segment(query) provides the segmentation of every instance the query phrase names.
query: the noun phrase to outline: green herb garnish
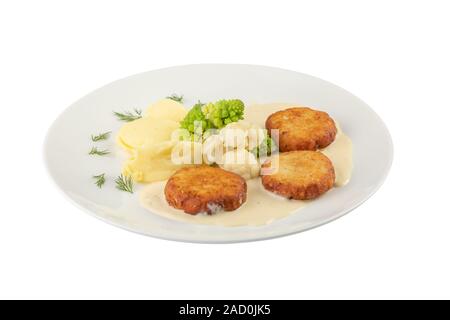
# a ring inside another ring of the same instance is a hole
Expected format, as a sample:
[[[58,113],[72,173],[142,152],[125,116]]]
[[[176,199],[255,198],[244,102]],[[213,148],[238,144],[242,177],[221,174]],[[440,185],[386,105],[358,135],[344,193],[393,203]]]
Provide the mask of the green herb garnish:
[[[115,180],[116,186],[116,188],[122,191],[133,193],[133,182],[132,178],[128,176],[123,176],[122,174]]]
[[[266,134],[266,135],[262,142],[261,142],[259,146],[255,147],[251,152],[257,158],[259,158],[263,156],[269,156],[275,151],[276,151],[275,143],[267,133]]]
[[[104,184],[106,180],[105,178],[105,174],[104,173],[99,175],[94,175],[92,178],[96,180],[95,183],[99,188],[103,188],[102,187]]]
[[[136,109],[134,109],[133,112],[129,112],[129,111],[123,113],[115,112],[114,113],[114,114],[120,121],[129,122],[142,118],[142,110]]]
[[[110,153],[108,150],[98,150],[97,147],[92,147],[91,151],[90,149],[89,155],[97,155],[102,156],[106,155]]]
[[[91,139],[94,143],[95,142],[102,140],[107,140],[109,137],[111,133],[112,132],[104,132],[106,133],[101,133],[97,135],[91,135]]]
[[[168,96],[165,98],[182,103],[184,98],[183,95],[172,94],[171,96]]]

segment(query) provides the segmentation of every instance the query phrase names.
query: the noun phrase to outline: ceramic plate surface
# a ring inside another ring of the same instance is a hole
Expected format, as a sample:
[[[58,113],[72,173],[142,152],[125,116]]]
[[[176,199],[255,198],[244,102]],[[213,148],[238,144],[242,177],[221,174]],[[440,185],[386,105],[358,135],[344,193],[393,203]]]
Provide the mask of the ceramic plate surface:
[[[45,161],[51,176],[58,186],[74,203],[102,220],[131,231],[160,238],[182,241],[215,243],[260,240],[296,233],[327,223],[347,213],[369,198],[382,184],[391,166],[393,151],[390,135],[382,121],[368,105],[348,92],[326,81],[304,74],[270,67],[246,65],[205,64],[181,66],[147,72],[113,82],[87,95],[66,109],[57,119],[49,130],[45,144]],[[173,93],[184,94],[186,105],[193,105],[197,100],[212,101],[224,98],[239,98],[247,104],[282,102],[311,106],[327,112],[338,121],[343,130],[353,140],[353,175],[349,184],[340,188],[335,188],[296,213],[265,226],[253,227],[224,227],[190,224],[167,219],[140,207],[137,191],[133,195],[116,190],[111,181],[100,190],[93,183],[92,174],[105,172],[107,176],[114,177],[120,173],[123,157],[113,138],[97,144],[113,151],[110,155],[103,157],[93,157],[86,154],[94,144],[90,140],[91,134],[107,131],[117,132],[122,123],[113,116],[113,111],[121,111],[136,108],[145,109],[149,104]]]

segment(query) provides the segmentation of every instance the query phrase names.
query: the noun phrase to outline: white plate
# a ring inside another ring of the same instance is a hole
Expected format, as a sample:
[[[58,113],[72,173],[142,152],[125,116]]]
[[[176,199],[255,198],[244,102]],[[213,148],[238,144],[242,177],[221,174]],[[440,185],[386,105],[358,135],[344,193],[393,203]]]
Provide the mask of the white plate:
[[[160,238],[182,241],[215,243],[247,241],[273,238],[306,230],[334,220],[355,208],[366,200],[380,187],[390,168],[393,155],[392,141],[387,129],[380,118],[362,101],[348,92],[326,81],[301,73],[263,66],[241,65],[205,64],[174,67],[138,74],[109,84],[91,93],[73,104],[60,115],[49,130],[45,145],[45,159],[50,174],[59,187],[73,202],[102,220],[131,231]],[[116,190],[112,179],[120,173],[121,162],[120,150],[114,146],[114,138],[96,145],[113,150],[113,154],[103,157],[94,157],[87,154],[93,144],[89,135],[107,131],[117,132],[121,124],[112,115],[113,111],[129,110],[135,107],[145,109],[150,103],[173,93],[184,94],[186,105],[193,105],[197,100],[212,101],[222,98],[240,98],[247,104],[256,103],[286,102],[307,105],[326,111],[339,122],[343,130],[353,141],[353,157],[354,163],[353,176],[349,184],[341,188],[335,188],[306,207],[288,217],[260,227],[223,227],[189,224],[163,218],[140,207],[136,191],[133,195]],[[110,180],[100,191],[93,183],[91,175],[105,172]]]

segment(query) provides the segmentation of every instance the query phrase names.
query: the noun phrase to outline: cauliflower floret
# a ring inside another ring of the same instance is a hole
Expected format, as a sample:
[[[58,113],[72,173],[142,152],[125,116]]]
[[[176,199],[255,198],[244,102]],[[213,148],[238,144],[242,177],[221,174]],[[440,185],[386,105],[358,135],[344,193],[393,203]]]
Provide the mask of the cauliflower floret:
[[[244,149],[238,149],[236,150],[227,151],[224,155],[224,159],[223,163],[219,164],[222,169],[233,172],[241,176],[245,179],[248,180],[259,176],[260,170],[260,166],[257,161],[254,155]]]
[[[225,151],[224,147],[224,143],[222,138],[221,136],[216,134],[217,135],[212,135],[205,139],[203,143],[203,160],[206,164],[221,163],[223,160],[223,156]]]
[[[239,121],[228,124],[225,128],[237,129],[248,130],[252,128],[257,128],[259,127],[255,125],[248,121],[243,120],[239,120]]]
[[[223,141],[225,148],[230,149],[244,149],[247,147],[248,143],[248,132],[245,130],[238,128],[225,128],[220,131],[220,135]]]
[[[265,137],[265,129],[263,129],[258,126],[247,121],[240,120],[240,121],[229,124],[221,130],[219,134],[220,134],[224,142],[225,147],[229,149],[237,148],[238,149],[244,149],[251,150],[256,147],[261,143]]]

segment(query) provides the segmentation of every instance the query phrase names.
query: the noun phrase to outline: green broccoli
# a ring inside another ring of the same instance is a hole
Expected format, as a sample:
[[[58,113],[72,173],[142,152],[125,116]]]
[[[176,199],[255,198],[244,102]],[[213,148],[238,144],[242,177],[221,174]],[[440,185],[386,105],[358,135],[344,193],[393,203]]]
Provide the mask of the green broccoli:
[[[215,103],[204,104],[199,101],[187,114],[180,124],[181,128],[188,130],[191,135],[199,135],[209,129],[219,129],[230,123],[243,119],[244,107],[244,103],[240,100],[235,99],[231,100],[220,100]],[[198,125],[201,124],[202,132],[198,132]]]
[[[205,116],[211,123],[213,127],[219,129],[225,126],[230,123],[243,119],[244,108],[244,104],[241,100],[235,99],[230,100],[220,100],[215,103],[209,103],[201,108]]]
[[[199,101],[198,103],[194,105],[190,111],[187,114],[180,124],[180,127],[187,130],[192,134],[194,134],[196,127],[197,126],[201,125],[202,127],[202,131],[204,131],[210,128],[210,125],[202,111],[202,107],[205,105]]]
[[[265,138],[261,141],[260,145],[256,147],[251,150],[251,154],[252,152],[256,158],[260,158],[262,156],[270,156],[275,150],[275,143],[271,137],[266,133]]]

